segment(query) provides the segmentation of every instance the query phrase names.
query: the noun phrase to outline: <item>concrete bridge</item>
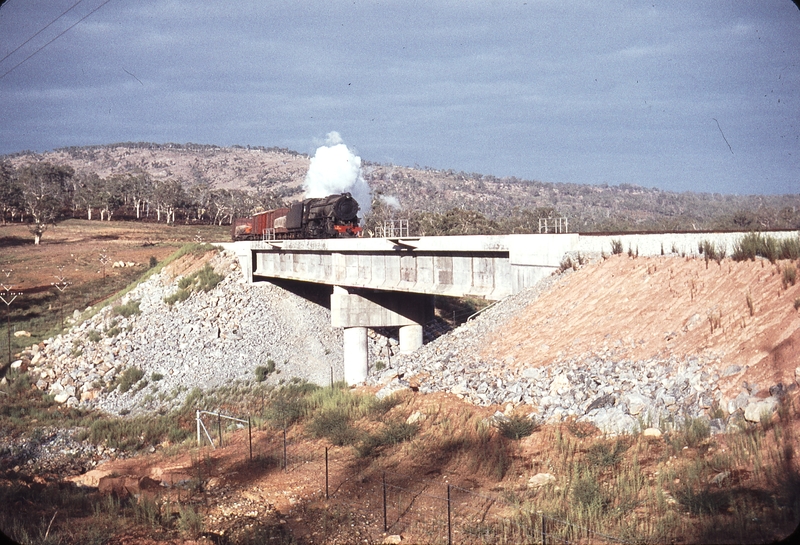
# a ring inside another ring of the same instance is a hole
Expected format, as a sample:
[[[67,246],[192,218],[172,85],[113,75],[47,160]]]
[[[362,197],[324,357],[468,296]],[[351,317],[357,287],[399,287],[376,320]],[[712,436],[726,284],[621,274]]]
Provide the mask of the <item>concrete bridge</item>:
[[[242,242],[232,244],[247,278],[252,282],[282,279],[333,286],[330,303],[332,326],[344,328],[345,379],[349,385],[363,382],[368,372],[367,327],[399,327],[400,352],[411,352],[422,346],[422,327],[432,316],[434,295],[459,297],[470,296],[499,300],[532,286],[557,269],[567,254],[610,254],[612,241],[620,241],[625,252],[630,249],[642,256],[676,253],[695,256],[700,242],[707,240],[731,253],[733,246],[747,233],[679,233],[587,236],[574,234],[523,234],[515,235],[337,239]],[[798,237],[798,232],[771,232],[766,234],[777,238]]]

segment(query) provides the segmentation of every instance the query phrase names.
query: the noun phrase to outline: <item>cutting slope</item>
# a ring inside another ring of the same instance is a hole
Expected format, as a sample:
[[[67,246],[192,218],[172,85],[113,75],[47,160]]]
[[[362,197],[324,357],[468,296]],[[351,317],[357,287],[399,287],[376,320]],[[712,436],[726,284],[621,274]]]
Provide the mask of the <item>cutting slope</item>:
[[[765,260],[741,262],[725,260],[718,264],[700,259],[671,257],[637,258],[615,256],[569,274],[525,309],[490,333],[481,356],[485,360],[513,361],[517,367],[544,367],[557,361],[578,358],[605,349],[613,349],[617,359],[643,360],[656,357],[703,355],[703,360],[715,362],[716,371],[722,374],[733,365],[746,369],[743,377],[766,388],[779,382],[787,384],[794,380],[800,337],[800,317],[794,303],[800,296],[800,285],[783,285],[783,268],[797,266],[789,262],[770,263]],[[742,375],[732,375],[722,389],[739,387]]]

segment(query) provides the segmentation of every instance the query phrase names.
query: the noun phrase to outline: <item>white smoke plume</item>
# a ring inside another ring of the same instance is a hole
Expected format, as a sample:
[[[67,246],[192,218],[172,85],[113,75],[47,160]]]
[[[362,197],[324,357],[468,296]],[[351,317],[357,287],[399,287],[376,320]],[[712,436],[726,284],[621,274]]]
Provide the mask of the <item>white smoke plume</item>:
[[[396,210],[400,210],[401,206],[399,200],[396,196],[388,195],[380,195],[379,198],[384,204],[391,208]]]
[[[355,155],[343,142],[337,131],[329,132],[326,138],[326,144],[317,148],[314,156],[310,161],[310,165],[304,182],[305,198],[313,198],[324,197],[331,194],[349,192],[360,205],[359,217],[363,218],[369,211],[371,207],[371,190],[363,177],[361,167],[361,158]]]

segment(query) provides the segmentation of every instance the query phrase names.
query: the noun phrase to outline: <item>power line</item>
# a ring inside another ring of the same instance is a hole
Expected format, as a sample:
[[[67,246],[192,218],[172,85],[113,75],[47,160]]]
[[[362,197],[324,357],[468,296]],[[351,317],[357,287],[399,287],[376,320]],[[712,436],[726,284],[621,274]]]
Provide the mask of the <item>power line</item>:
[[[0,64],[28,43],[42,32],[48,28],[53,24],[59,19],[65,15],[84,0],[78,0],[78,1],[45,26],[4,57],[0,60]]]
[[[24,63],[46,47],[65,34],[105,5],[112,0],[106,0],[83,17],[53,38],[20,62],[0,76],[0,79],[2,79],[18,67]]]

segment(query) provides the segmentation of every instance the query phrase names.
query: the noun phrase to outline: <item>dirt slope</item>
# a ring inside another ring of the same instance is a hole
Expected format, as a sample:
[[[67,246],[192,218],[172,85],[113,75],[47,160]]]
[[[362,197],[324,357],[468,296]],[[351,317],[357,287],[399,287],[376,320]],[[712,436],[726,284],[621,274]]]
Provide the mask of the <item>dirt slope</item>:
[[[800,294],[800,284],[783,287],[783,268],[798,266],[787,261],[771,264],[765,260],[738,262],[724,260],[719,264],[695,258],[666,257],[636,258],[620,255],[585,267],[570,274],[507,323],[499,325],[487,341],[483,355],[486,360],[514,361],[520,367],[545,366],[555,361],[576,358],[606,349],[614,350],[614,358],[639,360],[671,354],[679,356],[701,356],[712,363],[720,375],[732,365],[741,366],[747,380],[758,384],[761,391],[780,381],[787,385],[794,381],[795,368],[800,364],[800,315],[794,305]],[[731,375],[724,387],[731,389],[740,388],[742,375]],[[748,296],[752,302],[753,312],[751,316]]]

